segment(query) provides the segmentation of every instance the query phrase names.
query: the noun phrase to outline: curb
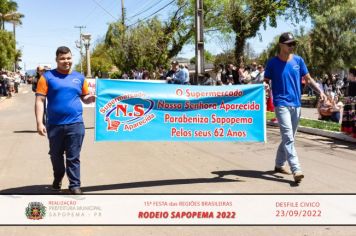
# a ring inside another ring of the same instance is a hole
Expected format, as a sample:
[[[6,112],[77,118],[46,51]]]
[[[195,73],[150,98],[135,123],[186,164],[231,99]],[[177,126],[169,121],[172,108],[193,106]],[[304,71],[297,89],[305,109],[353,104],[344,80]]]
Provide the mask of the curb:
[[[297,132],[301,132],[305,133],[312,134],[325,137],[331,138],[343,141],[354,143],[356,143],[356,139],[353,138],[341,132],[328,131],[319,129],[301,126],[299,126]],[[274,123],[269,121],[267,121],[267,125],[272,126],[278,127],[279,126],[278,123]]]

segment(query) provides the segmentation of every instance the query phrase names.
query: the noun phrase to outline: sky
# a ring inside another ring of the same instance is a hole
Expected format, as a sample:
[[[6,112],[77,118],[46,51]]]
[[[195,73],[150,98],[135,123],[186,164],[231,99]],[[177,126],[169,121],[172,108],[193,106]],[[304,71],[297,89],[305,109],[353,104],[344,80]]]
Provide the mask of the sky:
[[[55,60],[55,51],[60,46],[68,46],[72,51],[74,65],[80,61],[80,54],[75,42],[79,40],[80,31],[74,26],[85,26],[81,33],[88,33],[92,35],[92,44],[104,38],[109,24],[121,18],[121,0],[15,0],[18,4],[18,12],[25,15],[20,26],[16,27],[16,34],[17,48],[22,50],[23,54],[20,65],[27,70],[34,69],[40,64],[51,64],[53,69],[56,65]],[[125,0],[124,5],[127,17],[126,24],[133,24],[140,18],[144,18],[151,15],[160,9],[167,5],[168,6],[156,14],[163,20],[172,10],[172,4],[168,5],[172,0]],[[300,27],[301,24],[296,27],[280,18],[277,29],[269,27],[265,30],[261,29],[262,42],[256,37],[248,41],[256,53],[262,52],[275,37],[283,32],[290,31]],[[224,49],[218,39],[210,38],[206,37],[205,49],[214,54],[218,54]],[[194,56],[195,51],[192,45],[185,46],[179,56],[190,58]],[[12,30],[12,25],[6,24],[6,30]],[[307,29],[311,27],[309,22],[303,24]]]

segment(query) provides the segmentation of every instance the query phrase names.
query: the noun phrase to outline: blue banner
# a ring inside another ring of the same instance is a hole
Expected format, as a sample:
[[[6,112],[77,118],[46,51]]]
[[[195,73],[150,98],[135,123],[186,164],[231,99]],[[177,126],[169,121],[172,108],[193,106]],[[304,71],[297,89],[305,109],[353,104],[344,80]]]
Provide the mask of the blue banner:
[[[100,79],[96,80],[96,100],[95,141],[226,141],[249,142],[266,142],[265,104],[265,94],[263,85],[208,86],[195,86],[164,84],[144,82],[138,83],[130,81]]]

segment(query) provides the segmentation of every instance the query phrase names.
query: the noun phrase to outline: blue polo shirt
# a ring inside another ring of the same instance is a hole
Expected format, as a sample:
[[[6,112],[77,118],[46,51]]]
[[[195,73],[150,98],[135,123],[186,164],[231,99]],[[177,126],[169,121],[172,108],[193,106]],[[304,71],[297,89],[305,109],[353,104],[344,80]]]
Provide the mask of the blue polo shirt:
[[[48,124],[59,125],[76,123],[83,122],[82,113],[83,110],[81,102],[80,96],[88,94],[88,86],[83,75],[75,71],[73,71],[68,74],[61,74],[55,69],[46,72],[40,79],[38,83],[36,94],[38,96],[46,96],[48,101],[47,106],[47,120]]]
[[[301,93],[302,95],[301,87],[302,77],[309,73],[304,61],[300,56],[295,55],[288,61],[283,61],[277,56],[270,59],[267,64],[265,72],[264,77],[272,81],[272,88],[273,102],[274,106],[286,106],[301,107]]]

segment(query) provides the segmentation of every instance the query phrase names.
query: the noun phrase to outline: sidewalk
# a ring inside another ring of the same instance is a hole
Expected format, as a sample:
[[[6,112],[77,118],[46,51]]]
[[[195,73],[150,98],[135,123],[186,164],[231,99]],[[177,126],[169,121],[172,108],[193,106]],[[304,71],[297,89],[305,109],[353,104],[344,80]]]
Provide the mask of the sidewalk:
[[[317,108],[308,108],[302,107],[301,110],[301,116],[304,118],[316,120],[318,119],[318,113]]]
[[[24,89],[27,90],[28,90],[27,86],[26,88],[24,87],[29,85],[27,84],[25,84],[21,83],[18,89],[19,89],[17,94],[13,94],[15,95],[11,98],[13,98],[19,95]],[[7,99],[8,99],[6,96],[0,95],[0,103],[6,100]]]

